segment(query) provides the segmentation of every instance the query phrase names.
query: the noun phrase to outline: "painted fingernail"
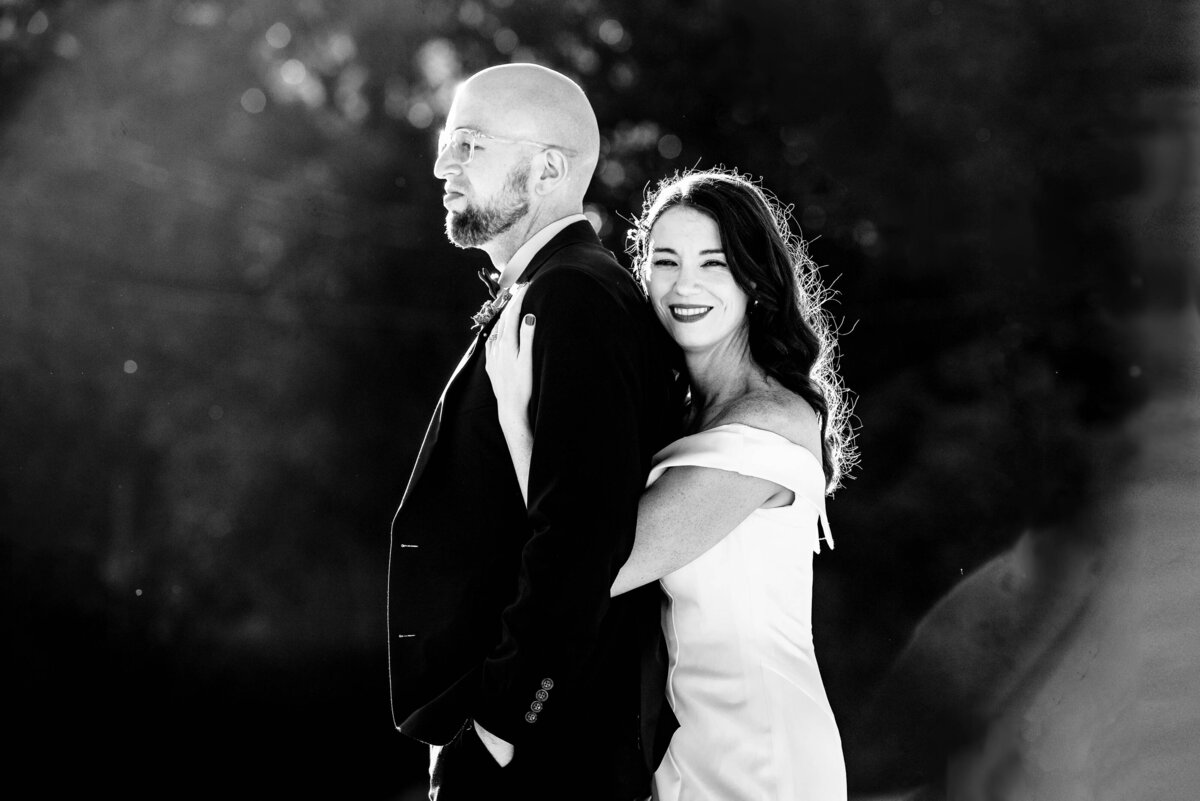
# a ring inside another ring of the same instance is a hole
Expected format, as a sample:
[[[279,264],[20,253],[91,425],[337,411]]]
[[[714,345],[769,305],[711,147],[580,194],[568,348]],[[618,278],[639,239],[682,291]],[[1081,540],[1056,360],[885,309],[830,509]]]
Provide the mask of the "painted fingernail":
[[[523,319],[524,324],[531,326],[535,325],[535,315],[531,314],[526,314]]]

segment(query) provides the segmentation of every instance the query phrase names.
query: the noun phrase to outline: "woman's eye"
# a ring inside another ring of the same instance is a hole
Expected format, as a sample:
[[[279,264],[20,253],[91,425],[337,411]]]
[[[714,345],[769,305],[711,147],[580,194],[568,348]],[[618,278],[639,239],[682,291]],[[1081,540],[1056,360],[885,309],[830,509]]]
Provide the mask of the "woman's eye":
[[[723,261],[717,260],[712,260],[705,262],[703,266],[708,267],[727,268],[727,264]]]
[[[659,259],[652,262],[652,266],[656,268],[668,268],[677,266],[675,262],[670,260],[664,259]]]

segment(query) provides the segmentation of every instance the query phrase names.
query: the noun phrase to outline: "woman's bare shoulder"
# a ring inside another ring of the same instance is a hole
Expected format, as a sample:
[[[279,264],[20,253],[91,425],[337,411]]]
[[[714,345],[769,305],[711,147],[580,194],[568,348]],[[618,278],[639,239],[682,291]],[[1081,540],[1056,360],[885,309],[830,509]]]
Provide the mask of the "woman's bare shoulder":
[[[748,394],[732,403],[716,421],[715,425],[738,423],[773,432],[819,455],[821,451],[820,420],[814,409],[800,396],[781,386]]]

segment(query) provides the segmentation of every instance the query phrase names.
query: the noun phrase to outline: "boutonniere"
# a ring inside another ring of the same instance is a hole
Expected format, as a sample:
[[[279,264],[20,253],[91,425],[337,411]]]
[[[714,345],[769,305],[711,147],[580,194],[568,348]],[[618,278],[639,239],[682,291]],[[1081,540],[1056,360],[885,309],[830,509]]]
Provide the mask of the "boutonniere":
[[[505,288],[498,293],[496,297],[484,303],[478,312],[471,317],[473,322],[472,331],[478,334],[504,307],[512,295],[509,288]]]

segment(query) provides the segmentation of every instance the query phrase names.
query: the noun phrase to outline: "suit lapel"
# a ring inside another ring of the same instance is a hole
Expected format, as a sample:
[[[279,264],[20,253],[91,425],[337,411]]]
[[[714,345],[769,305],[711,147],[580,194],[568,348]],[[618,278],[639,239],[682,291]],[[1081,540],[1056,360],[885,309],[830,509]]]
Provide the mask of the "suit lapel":
[[[443,411],[447,395],[454,381],[470,360],[484,332],[480,332],[473,340],[448,380],[436,405],[425,435],[415,464],[400,504],[401,509],[428,462],[438,437]]]
[[[429,460],[438,438],[446,397],[454,381],[470,360],[479,342],[487,335],[493,323],[488,323],[476,336],[452,374],[440,397],[430,421],[415,464],[400,504],[401,509],[416,485]],[[599,239],[588,222],[578,222],[570,225],[559,233],[536,254],[518,278],[518,282],[526,282],[557,252],[568,246],[582,243],[600,247]]]

